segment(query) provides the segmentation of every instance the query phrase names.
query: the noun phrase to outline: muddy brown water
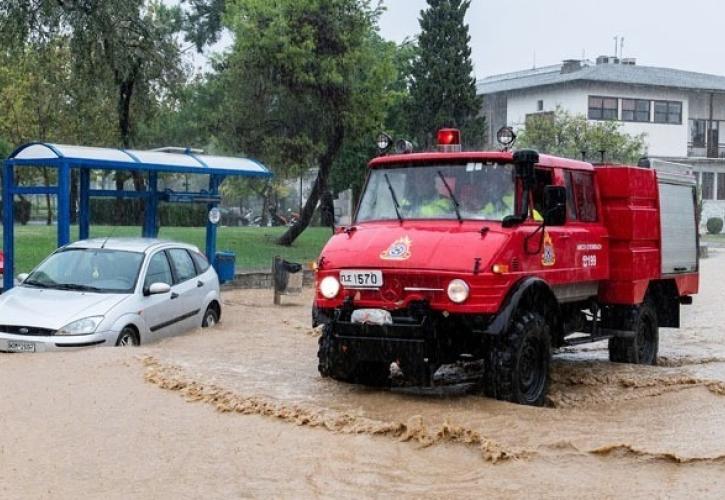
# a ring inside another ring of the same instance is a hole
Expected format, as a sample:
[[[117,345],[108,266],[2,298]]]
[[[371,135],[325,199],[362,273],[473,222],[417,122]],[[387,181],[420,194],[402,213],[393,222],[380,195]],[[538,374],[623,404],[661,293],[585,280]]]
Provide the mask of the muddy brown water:
[[[651,367],[611,364],[604,343],[564,349],[554,355],[549,402],[546,408],[530,408],[494,401],[475,394],[436,396],[367,388],[320,378],[316,369],[317,332],[310,327],[311,293],[283,299],[284,306],[274,306],[269,291],[225,291],[222,322],[214,329],[198,331],[133,350],[101,350],[33,358],[15,355],[9,363],[0,363],[0,374],[9,381],[0,396],[7,403],[3,420],[8,426],[49,421],[42,415],[69,398],[87,428],[75,428],[71,416],[57,434],[65,438],[38,455],[32,446],[44,447],[47,437],[16,437],[0,441],[0,463],[26,478],[34,478],[39,461],[52,473],[76,445],[70,437],[88,434],[88,421],[100,421],[103,408],[124,407],[128,421],[144,420],[143,434],[130,433],[128,439],[142,449],[147,436],[160,442],[157,456],[130,469],[146,482],[129,486],[121,480],[113,491],[123,497],[174,496],[280,496],[291,497],[428,496],[581,497],[661,496],[722,498],[725,485],[725,332],[724,297],[725,253],[717,253],[702,262],[702,286],[693,306],[683,307],[682,329],[662,329],[659,366]],[[97,460],[112,462],[139,451],[111,441],[98,447]],[[125,388],[117,394],[102,389],[118,370],[147,384]],[[44,492],[42,488],[15,489],[12,482],[0,487],[0,494]],[[67,494],[94,480],[91,476],[65,485]],[[129,431],[124,423],[108,428],[117,438]],[[42,365],[59,375],[52,380],[36,369]],[[31,409],[16,410],[25,397]],[[52,394],[51,398],[43,404],[35,396]],[[90,489],[95,494],[107,494],[107,489]],[[37,364],[31,374],[28,359]],[[19,467],[18,457],[30,460]],[[159,421],[148,417],[158,411]]]
[[[320,378],[316,369],[317,332],[310,328],[310,294],[285,298],[283,307],[272,306],[272,294],[265,291],[231,291],[224,294],[224,319],[217,329],[163,342],[148,349],[147,379],[161,386],[183,391],[188,399],[205,401],[224,411],[272,416],[294,424],[320,427],[335,433],[363,433],[413,441],[429,447],[441,442],[479,450],[483,462],[552,460],[566,456],[597,456],[609,461],[630,460],[694,465],[715,469],[720,480],[725,481],[725,340],[722,307],[725,291],[718,278],[725,270],[725,255],[717,254],[702,263],[703,287],[693,306],[683,307],[682,329],[662,329],[659,367],[610,364],[605,342],[561,350],[555,354],[548,408],[528,408],[495,401],[476,395],[430,396],[367,388]]]

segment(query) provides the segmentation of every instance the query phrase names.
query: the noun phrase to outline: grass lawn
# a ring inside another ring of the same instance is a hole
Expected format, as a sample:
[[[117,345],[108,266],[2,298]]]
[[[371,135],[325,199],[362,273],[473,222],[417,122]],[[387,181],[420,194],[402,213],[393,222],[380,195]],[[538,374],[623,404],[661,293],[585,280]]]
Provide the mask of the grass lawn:
[[[710,234],[706,233],[701,235],[701,241],[705,242],[718,243],[725,243],[725,233],[715,234]]]
[[[236,265],[238,270],[244,269],[265,270],[271,269],[272,258],[278,255],[287,260],[295,262],[306,263],[317,259],[321,249],[331,235],[330,228],[311,227],[304,231],[290,248],[274,244],[275,239],[285,231],[287,227],[220,227],[217,232],[217,251],[229,251],[236,254]],[[35,225],[15,225],[16,257],[16,273],[26,272],[30,270],[56,248],[57,226]],[[159,238],[184,242],[196,245],[204,252],[205,242],[205,227],[161,227]],[[90,226],[90,237],[121,236],[140,236],[142,228],[134,226]],[[71,228],[71,239],[78,240],[77,225]]]

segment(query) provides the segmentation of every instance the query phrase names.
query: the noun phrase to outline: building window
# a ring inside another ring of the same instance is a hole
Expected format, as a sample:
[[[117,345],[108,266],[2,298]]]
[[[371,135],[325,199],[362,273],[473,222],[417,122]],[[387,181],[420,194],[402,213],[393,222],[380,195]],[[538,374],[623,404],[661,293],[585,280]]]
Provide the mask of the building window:
[[[617,120],[618,116],[618,98],[589,96],[588,114],[588,118],[592,120]]]
[[[702,119],[689,119],[690,125],[690,141],[693,147],[697,147],[704,148],[706,144],[706,120]]]
[[[654,101],[654,122],[658,123],[681,124],[682,122],[682,103],[673,101]]]
[[[621,119],[624,121],[645,122],[650,122],[650,100],[634,99],[622,99],[621,103],[622,107],[622,115]]]
[[[714,172],[702,172],[701,177],[701,194],[703,200],[712,200],[714,193]]]
[[[537,111],[542,112],[544,108],[544,101],[542,100],[538,100],[537,103]]]
[[[725,173],[718,173],[717,176],[717,200],[725,200]]]

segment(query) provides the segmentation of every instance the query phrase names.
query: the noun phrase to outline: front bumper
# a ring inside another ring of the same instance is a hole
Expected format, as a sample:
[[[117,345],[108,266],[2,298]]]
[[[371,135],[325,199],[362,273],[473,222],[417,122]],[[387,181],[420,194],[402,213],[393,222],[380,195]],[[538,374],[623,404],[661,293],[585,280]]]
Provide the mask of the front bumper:
[[[32,345],[32,349],[26,352],[43,352],[66,351],[82,348],[101,346],[114,346],[118,336],[118,332],[107,331],[105,332],[97,332],[87,335],[65,336],[44,336],[22,335],[4,333],[0,332],[0,352],[17,352],[17,350],[11,348],[11,343],[18,342],[27,345]]]

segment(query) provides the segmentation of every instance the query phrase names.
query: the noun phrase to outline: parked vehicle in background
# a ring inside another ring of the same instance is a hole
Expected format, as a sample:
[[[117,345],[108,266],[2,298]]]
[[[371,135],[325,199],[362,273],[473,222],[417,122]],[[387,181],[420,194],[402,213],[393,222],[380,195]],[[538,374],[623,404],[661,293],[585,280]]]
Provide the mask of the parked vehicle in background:
[[[56,351],[95,346],[138,345],[199,327],[214,326],[222,316],[218,277],[204,255],[194,246],[152,239],[136,238],[109,238],[78,241],[56,250],[29,274],[18,276],[20,284],[0,296],[0,352]]]
[[[659,327],[680,327],[680,304],[690,304],[699,284],[695,181],[688,171],[657,172],[647,167],[589,163],[523,151],[462,152],[457,130],[447,129],[438,133],[440,152],[417,153],[405,152],[374,158],[353,224],[339,229],[320,253],[312,322],[324,325],[318,352],[320,374],[340,380],[374,385],[390,383],[391,371],[401,375],[405,385],[435,386],[435,373],[442,365],[479,359],[485,367],[481,386],[485,395],[521,404],[540,405],[545,402],[552,348],[608,339],[611,362],[657,364]]]

